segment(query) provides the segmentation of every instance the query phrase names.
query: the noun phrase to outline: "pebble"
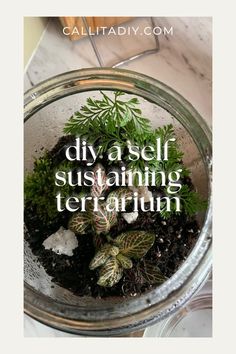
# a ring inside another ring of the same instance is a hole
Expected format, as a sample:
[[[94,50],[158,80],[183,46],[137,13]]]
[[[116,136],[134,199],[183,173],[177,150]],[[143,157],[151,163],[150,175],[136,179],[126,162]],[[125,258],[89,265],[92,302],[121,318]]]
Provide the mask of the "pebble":
[[[130,224],[134,222],[135,222],[138,217],[138,212],[132,212],[130,213],[122,213],[122,216],[128,224]]]
[[[78,247],[78,241],[75,235],[71,230],[67,230],[62,227],[60,227],[58,231],[55,233],[49,236],[43,243],[44,248],[46,249],[50,249],[57,254],[61,255],[62,254],[69,256],[73,256],[73,250]]]

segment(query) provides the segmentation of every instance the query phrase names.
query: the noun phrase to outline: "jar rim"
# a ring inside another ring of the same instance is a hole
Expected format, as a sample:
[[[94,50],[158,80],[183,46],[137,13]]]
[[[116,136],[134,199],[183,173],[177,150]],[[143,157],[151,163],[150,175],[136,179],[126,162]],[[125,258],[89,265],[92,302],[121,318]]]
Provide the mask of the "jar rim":
[[[143,294],[136,298],[127,298],[120,304],[115,304],[116,308],[106,307],[103,303],[101,308],[77,306],[58,302],[35,290],[29,284],[25,283],[24,295],[25,299],[25,312],[35,318],[54,327],[74,333],[80,333],[92,335],[106,335],[106,332],[120,334],[150,325],[164,318],[178,309],[185,303],[206,279],[211,269],[211,229],[212,211],[211,188],[211,131],[203,119],[188,101],[168,86],[157,80],[130,70],[107,68],[90,68],[72,71],[52,77],[36,85],[27,91],[24,96],[24,116],[25,122],[38,111],[49,104],[64,97],[82,92],[96,90],[120,90],[140,96],[166,110],[180,122],[192,137],[202,157],[208,177],[208,208],[206,212],[204,223],[195,246],[185,261],[176,272],[162,285]],[[106,312],[110,310],[108,318]]]

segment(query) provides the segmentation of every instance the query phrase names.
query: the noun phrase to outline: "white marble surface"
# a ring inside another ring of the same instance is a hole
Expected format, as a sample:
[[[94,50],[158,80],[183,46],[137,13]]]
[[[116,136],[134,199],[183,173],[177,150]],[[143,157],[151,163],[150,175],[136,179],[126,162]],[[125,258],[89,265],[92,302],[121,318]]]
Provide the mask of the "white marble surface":
[[[212,112],[211,103],[211,96],[212,92],[211,85],[211,57],[212,53],[211,42],[211,18],[171,18],[155,18],[156,25],[169,27],[172,26],[174,32],[173,36],[159,36],[160,47],[160,51],[154,54],[147,55],[121,66],[121,68],[126,68],[140,72],[155,78],[165,83],[173,88],[185,97],[199,112],[207,122],[211,126],[211,116]],[[61,28],[59,22],[55,19],[51,20],[37,49],[34,56],[26,69],[25,78],[25,90],[45,79],[63,72],[87,67],[98,66],[98,62],[87,37],[79,41],[72,42],[62,34]],[[98,38],[99,49],[105,60],[120,60],[127,48],[127,41],[121,39],[113,41],[114,47],[112,47],[110,39],[103,37]],[[54,336],[71,336],[43,325],[25,315],[25,336],[47,337]],[[138,44],[143,50],[143,43],[141,39],[133,41],[136,51]],[[129,50],[132,42],[129,42]],[[149,20],[139,20],[144,22]],[[154,44],[150,40],[150,45]]]

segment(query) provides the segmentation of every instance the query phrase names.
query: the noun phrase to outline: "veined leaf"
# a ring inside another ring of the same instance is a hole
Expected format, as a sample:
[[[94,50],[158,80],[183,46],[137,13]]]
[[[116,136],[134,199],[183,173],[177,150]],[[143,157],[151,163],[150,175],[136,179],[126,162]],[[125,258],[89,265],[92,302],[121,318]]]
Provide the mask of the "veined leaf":
[[[94,209],[93,218],[93,226],[97,234],[104,233],[102,232],[107,233],[110,229],[110,223],[108,213],[105,207],[104,203],[99,205],[98,204],[98,209],[96,212]]]
[[[91,196],[94,197],[98,197],[102,195],[108,187],[106,183],[106,175],[104,167],[99,163],[97,164],[96,164],[93,170],[94,174],[94,183],[92,187],[91,188]]]
[[[110,257],[106,262],[101,269],[99,273],[99,278],[97,284],[104,287],[111,287],[117,283],[118,283],[120,279],[121,279],[123,274],[123,270],[119,263],[115,257]]]
[[[131,259],[125,256],[120,253],[119,253],[116,258],[117,258],[117,259],[121,266],[125,269],[131,269],[133,265],[133,263]]]
[[[102,237],[102,236],[95,233],[93,235],[93,243],[96,250],[102,249],[101,248],[104,244],[104,237]]]
[[[102,265],[107,261],[110,256],[110,254],[109,252],[111,248],[111,245],[107,244],[106,244],[97,252],[92,260],[89,265],[89,269],[93,270],[98,267]]]
[[[146,261],[146,259],[143,263],[143,268],[140,269],[144,280],[150,284],[161,284],[167,279],[162,273],[157,265],[150,261]]]
[[[131,203],[132,199],[130,200],[126,198],[132,198],[133,194],[133,190],[132,192],[129,188],[123,187],[121,187],[117,189],[110,193],[109,194],[107,198],[107,204],[108,204],[110,209],[115,208],[116,210],[116,206],[118,206],[118,210],[116,211],[121,211],[122,207],[122,199],[124,199],[124,205],[125,207],[129,204]]]
[[[152,246],[155,240],[155,234],[150,232],[134,230],[134,231],[125,232],[120,235],[115,239],[115,243],[119,248],[121,253],[126,256],[128,257],[135,258],[142,258],[148,251]]]
[[[110,228],[116,224],[117,222],[117,213],[114,209],[114,211],[107,211],[108,218],[110,223]]]
[[[98,206],[97,211],[94,210],[93,213],[93,225],[94,229],[97,234],[103,233],[107,233],[113,225],[117,222],[116,213],[115,211],[109,212],[106,208],[106,204],[104,203],[100,203]]]
[[[119,248],[115,246],[111,246],[110,251],[109,249],[109,253],[111,256],[115,256],[118,255],[119,251]]]
[[[88,214],[89,213],[81,212],[77,212],[75,213],[74,213],[69,222],[68,227],[70,230],[77,234],[85,234],[87,230],[91,223],[91,220]]]

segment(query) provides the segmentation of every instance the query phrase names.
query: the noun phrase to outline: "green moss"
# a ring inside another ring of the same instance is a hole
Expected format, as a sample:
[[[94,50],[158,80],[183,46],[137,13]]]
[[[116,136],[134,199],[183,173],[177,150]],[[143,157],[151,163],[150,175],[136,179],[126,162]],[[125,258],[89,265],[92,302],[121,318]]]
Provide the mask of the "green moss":
[[[55,185],[55,172],[59,170],[68,171],[73,167],[70,161],[65,161],[56,166],[53,163],[53,161],[47,151],[43,156],[35,160],[34,164],[34,168],[33,172],[28,174],[25,179],[24,188],[24,193],[25,205],[34,207],[36,211],[37,215],[42,221],[46,223],[56,218],[58,214],[56,203],[56,196],[59,191],[63,197],[69,196],[72,194],[73,188],[67,184],[63,187],[59,187]]]

